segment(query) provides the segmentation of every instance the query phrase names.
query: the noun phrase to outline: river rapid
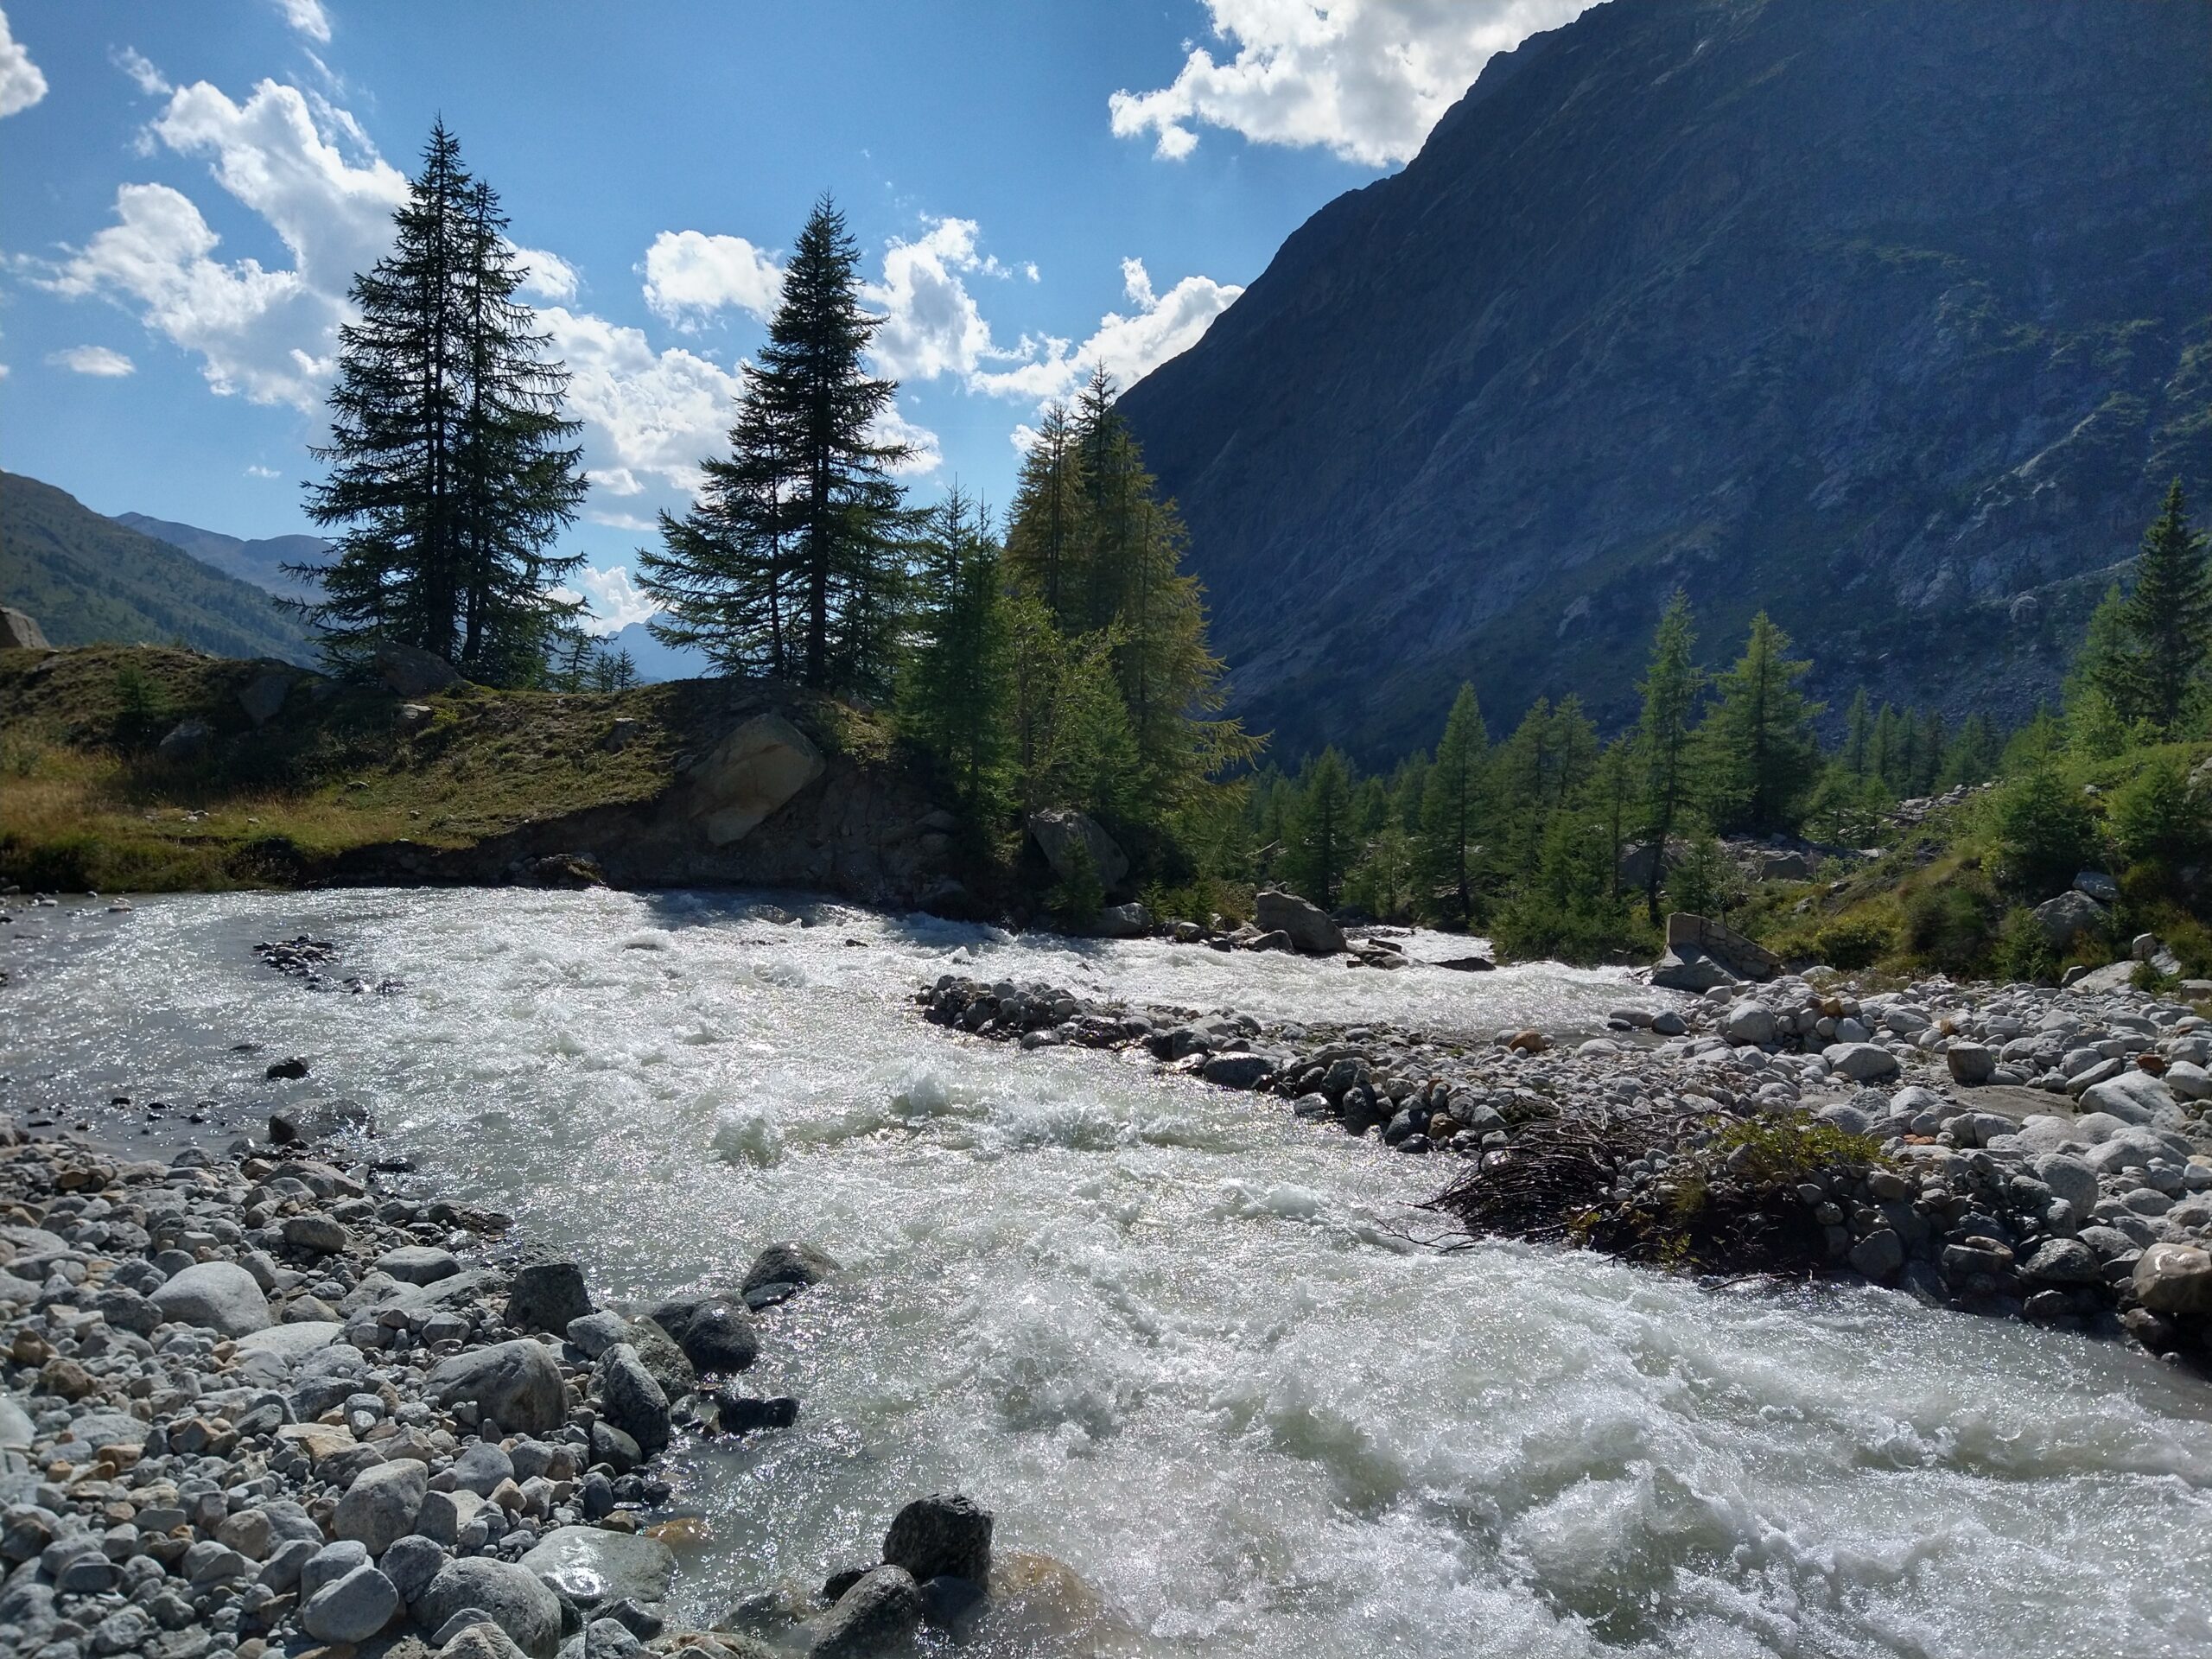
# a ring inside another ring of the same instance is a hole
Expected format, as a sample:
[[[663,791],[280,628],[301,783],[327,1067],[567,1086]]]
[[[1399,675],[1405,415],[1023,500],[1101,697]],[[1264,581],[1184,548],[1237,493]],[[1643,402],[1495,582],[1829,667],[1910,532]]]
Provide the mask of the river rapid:
[[[383,1146],[416,1160],[428,1189],[511,1211],[533,1242],[576,1257],[602,1301],[734,1286],[761,1243],[791,1237],[826,1247],[849,1272],[771,1315],[751,1389],[802,1398],[796,1430],[677,1451],[671,1472],[702,1535],[683,1548],[683,1611],[711,1619],[747,1594],[873,1560],[885,1521],[910,1496],[957,1487],[996,1512],[999,1548],[1057,1557],[1095,1592],[1108,1633],[1002,1635],[999,1652],[1295,1656],[2212,1655],[2212,1389],[2114,1346],[1935,1311],[1878,1290],[1712,1289],[1587,1257],[1498,1243],[1444,1255],[1419,1242],[1443,1230],[1416,1209],[1446,1168],[1293,1120],[1280,1102],[1157,1075],[1115,1055],[986,1046],[923,1024],[911,993],[944,971],[1289,1020],[1386,1020],[1434,1032],[1588,1028],[1643,990],[1615,976],[1538,967],[1474,976],[1420,965],[1395,973],[1156,944],[1078,944],[778,898],[815,925],[756,920],[744,895],[413,891],[171,898],[23,912],[0,936],[0,1108],[131,1135],[145,1101],[210,1102],[211,1134],[294,1099],[341,1096],[373,1107]],[[264,967],[251,945],[303,931],[336,942],[343,971],[405,982],[391,995],[318,995]],[[305,1083],[265,1083],[269,1057],[308,1058]],[[1415,957],[1454,955],[1465,943],[1416,937]]]

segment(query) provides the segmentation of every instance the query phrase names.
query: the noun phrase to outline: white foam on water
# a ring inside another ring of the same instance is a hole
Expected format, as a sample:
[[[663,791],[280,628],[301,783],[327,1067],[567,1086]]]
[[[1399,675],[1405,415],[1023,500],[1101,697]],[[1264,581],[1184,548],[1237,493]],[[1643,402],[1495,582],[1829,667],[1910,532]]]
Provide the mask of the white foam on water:
[[[1092,994],[1309,1020],[1392,1019],[1439,1031],[1587,1024],[1640,994],[1614,976],[1539,966],[1474,976],[1425,965],[1389,972],[1156,944],[1078,943],[779,899],[810,926],[754,918],[742,895],[388,892],[148,899],[127,918],[51,912],[54,944],[13,940],[0,1062],[11,1108],[151,1094],[257,1112],[308,1090],[362,1100],[439,1191],[498,1205],[618,1302],[734,1283],[770,1239],[808,1239],[848,1263],[839,1282],[778,1309],[749,1388],[804,1400],[797,1430],[678,1452],[674,1474],[711,1536],[685,1553],[682,1611],[711,1618],[751,1591],[872,1560],[890,1512],[917,1492],[959,1486],[996,1511],[1000,1546],[1058,1557],[1103,1600],[1105,1631],[1067,1611],[1086,1594],[1063,1581],[978,1652],[1369,1656],[2038,1656],[2212,1654],[2212,1390],[2106,1344],[1923,1309],[1878,1290],[1726,1294],[1579,1255],[1502,1243],[1437,1254],[1434,1219],[1414,1209],[1446,1172],[1291,1119],[1280,1101],[1219,1091],[1089,1052],[990,1046],[921,1023],[911,992],[944,971],[1057,982]],[[303,931],[336,940],[348,970],[408,982],[392,997],[315,995],[260,967],[251,944]],[[310,1058],[307,1084],[270,1085],[242,1040]],[[1415,937],[1416,955],[1459,955],[1466,942]]]

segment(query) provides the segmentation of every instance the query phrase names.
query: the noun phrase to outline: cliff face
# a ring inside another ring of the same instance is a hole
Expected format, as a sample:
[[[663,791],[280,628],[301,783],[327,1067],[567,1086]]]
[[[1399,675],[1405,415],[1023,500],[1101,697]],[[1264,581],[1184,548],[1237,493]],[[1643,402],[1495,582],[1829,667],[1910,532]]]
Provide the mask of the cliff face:
[[[1614,0],[1493,61],[1402,173],[1336,200],[1309,220],[1198,346],[1129,390],[1123,405],[1164,485],[1181,499],[1242,714],[1290,754],[1333,739],[1376,759],[1432,740],[1458,681],[1473,679],[1496,728],[1538,695],[1580,691],[1608,724],[1628,715],[1649,627],[1672,588],[1687,588],[1716,658],[1764,605],[1816,660],[1818,685],[2021,715],[2056,685],[2082,611],[2178,474],[2201,497],[2212,475],[2212,8],[2197,0]]]

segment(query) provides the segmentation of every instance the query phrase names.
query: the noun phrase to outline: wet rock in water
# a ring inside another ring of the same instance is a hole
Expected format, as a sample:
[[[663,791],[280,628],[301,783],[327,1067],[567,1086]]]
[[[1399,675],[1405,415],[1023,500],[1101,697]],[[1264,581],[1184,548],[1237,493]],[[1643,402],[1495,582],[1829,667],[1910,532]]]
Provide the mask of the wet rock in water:
[[[529,1263],[517,1272],[505,1311],[506,1323],[519,1329],[564,1333],[571,1322],[594,1312],[580,1266],[571,1261]]]
[[[262,1289],[247,1270],[233,1262],[213,1261],[190,1265],[169,1278],[149,1298],[166,1319],[214,1331],[224,1336],[240,1337],[269,1326],[274,1322]]]
[[[565,1384],[557,1363],[546,1345],[529,1338],[520,1338],[466,1351],[439,1361],[425,1376],[425,1388],[439,1405],[448,1408],[464,1402],[474,1405],[482,1417],[511,1432],[536,1434],[556,1432],[565,1421]]]
[[[820,1618],[806,1651],[811,1659],[866,1659],[906,1640],[921,1624],[925,1608],[918,1584],[909,1573],[896,1565],[886,1565],[871,1569],[853,1584]]]
[[[1150,912],[1141,903],[1132,902],[1103,908],[1088,930],[1093,937],[1108,939],[1133,939],[1147,937],[1154,931],[1155,924]]]
[[[1280,932],[1287,936],[1294,949],[1306,955],[1333,955],[1344,952],[1347,945],[1342,930],[1324,911],[1296,894],[1265,888],[1255,895],[1255,924],[1262,933]]]
[[[560,1642],[562,1621],[560,1599],[535,1573],[517,1563],[482,1556],[457,1560],[441,1570],[410,1610],[416,1624],[435,1633],[464,1611],[479,1610],[531,1659],[555,1659]]]
[[[935,1494],[909,1503],[895,1516],[885,1536],[882,1557],[887,1563],[906,1568],[919,1582],[944,1573],[982,1582],[988,1578],[994,1517],[968,1497],[958,1494]]]
[[[1483,973],[1495,971],[1496,963],[1484,957],[1470,955],[1439,960],[1432,965],[1455,971]]]
[[[2197,1320],[2212,1319],[2212,1253],[2202,1248],[2172,1243],[2157,1243],[2145,1249],[2133,1271],[2132,1284],[2135,1296],[2144,1308],[2169,1319]]]
[[[653,1308],[651,1318],[677,1343],[685,1358],[702,1374],[724,1374],[744,1371],[754,1363],[760,1349],[759,1328],[748,1310],[716,1297],[664,1303]]]
[[[519,1564],[582,1608],[592,1608],[626,1599],[635,1604],[656,1604],[666,1599],[677,1568],[675,1555],[666,1544],[655,1538],[583,1526],[566,1526],[554,1529],[522,1557]]]
[[[804,1243],[785,1242],[772,1244],[759,1253],[744,1282],[743,1290],[748,1294],[758,1288],[778,1283],[812,1287],[842,1270],[841,1264],[826,1252]]]
[[[730,1391],[715,1395],[717,1421],[722,1433],[740,1435],[758,1431],[792,1427],[798,1421],[801,1402],[793,1396],[753,1397]]]
[[[292,1057],[271,1063],[265,1068],[265,1078],[269,1080],[294,1080],[306,1077],[308,1074],[308,1061],[297,1057]]]
[[[623,1337],[671,1402],[693,1391],[698,1379],[694,1367],[676,1342],[658,1323],[647,1317],[627,1321]]]

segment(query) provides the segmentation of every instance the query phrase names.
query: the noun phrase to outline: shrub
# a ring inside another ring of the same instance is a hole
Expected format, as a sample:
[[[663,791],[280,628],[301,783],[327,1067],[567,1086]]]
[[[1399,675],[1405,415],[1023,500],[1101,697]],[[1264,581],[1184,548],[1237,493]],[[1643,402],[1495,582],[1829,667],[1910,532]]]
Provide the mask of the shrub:
[[[2001,974],[2007,979],[2037,982],[2052,982],[2058,977],[2059,957],[2029,911],[2017,908],[2007,914],[1999,931],[1995,960]]]
[[[2182,766],[2172,759],[2154,759],[2114,795],[2110,810],[2115,840],[2128,861],[2173,868],[2212,852],[2212,806],[2191,796]]]
[[[2068,887],[2077,872],[2097,862],[2101,854],[2094,822],[2076,791],[2055,771],[2039,765],[2016,779],[2000,792],[1995,815],[1999,870],[2007,886],[2028,896],[2044,897]]]
[[[1997,932],[1997,902],[1994,894],[1976,884],[1956,882],[1919,889],[1908,899],[1904,910],[1902,945],[1909,955],[1943,972],[1960,976],[1972,971],[1982,963]]]
[[[113,733],[115,741],[126,747],[143,747],[157,741],[173,715],[173,704],[164,688],[156,682],[136,662],[126,662],[117,669],[113,688],[117,708]]]
[[[1814,935],[1815,953],[1826,963],[1840,970],[1853,971],[1870,968],[1894,948],[1894,929],[1889,922],[1874,915],[1842,918],[1819,928]]]

